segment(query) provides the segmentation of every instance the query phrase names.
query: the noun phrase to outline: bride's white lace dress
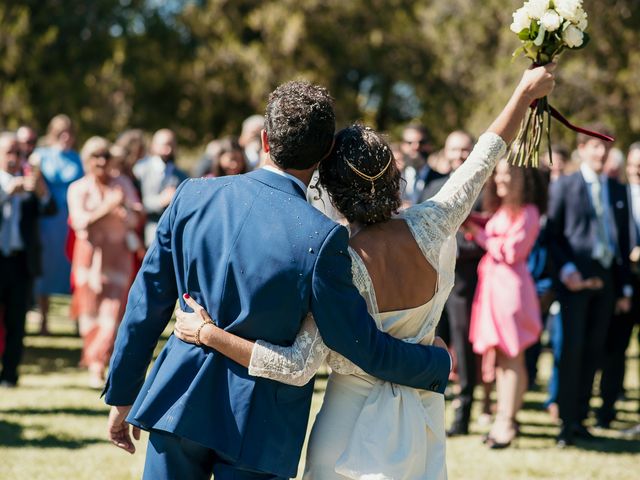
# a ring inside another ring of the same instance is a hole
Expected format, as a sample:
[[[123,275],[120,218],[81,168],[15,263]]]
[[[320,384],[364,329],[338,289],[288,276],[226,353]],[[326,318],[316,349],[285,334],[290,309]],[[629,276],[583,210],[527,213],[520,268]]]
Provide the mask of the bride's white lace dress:
[[[305,321],[293,345],[285,348],[257,340],[253,350],[249,372],[253,375],[301,386],[311,379],[326,358],[331,369],[323,404],[314,424],[309,442],[304,478],[325,480],[346,478],[374,480],[391,479],[446,479],[444,411],[444,395],[393,384],[376,379],[324,345],[313,319],[310,315]],[[361,258],[351,249],[353,281],[367,302],[368,310],[380,330],[411,343],[432,344],[435,329],[453,284],[456,254],[455,233],[469,213],[482,187],[506,148],[504,141],[495,134],[485,133],[480,138],[469,158],[450,178],[436,196],[401,213],[398,217],[406,221],[424,256],[438,273],[436,293],[430,301],[418,307],[399,311],[379,312],[372,281]]]

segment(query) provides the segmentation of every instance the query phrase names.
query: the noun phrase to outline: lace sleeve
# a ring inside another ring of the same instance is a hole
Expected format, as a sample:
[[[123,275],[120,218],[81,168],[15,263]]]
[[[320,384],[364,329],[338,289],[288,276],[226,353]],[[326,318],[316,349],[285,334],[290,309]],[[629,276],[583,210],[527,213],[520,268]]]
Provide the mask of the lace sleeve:
[[[302,386],[309,382],[316,373],[329,351],[322,339],[312,315],[308,314],[293,344],[287,348],[259,340],[255,344],[253,349],[249,367],[249,375],[261,377],[296,386]]]
[[[456,232],[471,210],[484,184],[490,175],[499,159],[503,156],[506,150],[506,144],[501,137],[491,132],[487,132],[481,136],[467,160],[454,172],[435,196],[428,200],[407,210],[403,216],[414,221],[423,221],[432,220],[430,227],[438,227],[443,238],[449,237]]]

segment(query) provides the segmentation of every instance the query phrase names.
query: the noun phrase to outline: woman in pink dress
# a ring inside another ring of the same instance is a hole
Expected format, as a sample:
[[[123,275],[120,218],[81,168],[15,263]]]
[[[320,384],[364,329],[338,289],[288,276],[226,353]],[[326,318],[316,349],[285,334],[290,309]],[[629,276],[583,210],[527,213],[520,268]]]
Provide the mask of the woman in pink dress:
[[[497,165],[493,178],[487,185],[485,200],[487,210],[494,213],[484,227],[468,221],[467,232],[486,252],[478,267],[478,284],[473,303],[470,328],[470,338],[475,352],[483,356],[483,376],[485,380],[495,371],[497,398],[497,413],[486,443],[492,448],[503,448],[508,446],[517,433],[516,415],[521,406],[523,397],[527,387],[527,373],[524,356],[525,349],[537,341],[541,332],[540,309],[535,286],[526,264],[527,258],[538,236],[540,225],[540,213],[546,210],[546,190],[539,170],[514,167],[503,160]]]
[[[100,137],[91,137],[84,145],[81,153],[86,175],[72,184],[68,191],[68,201],[70,222],[76,236],[72,261],[72,273],[75,284],[72,300],[72,311],[79,320],[79,329],[84,342],[81,363],[90,370],[90,387],[99,388],[103,383],[103,375],[111,353],[117,328],[122,316],[133,267],[131,246],[126,239],[139,222],[142,208],[139,198],[131,181],[123,175],[113,176],[108,164],[110,160],[109,141]]]

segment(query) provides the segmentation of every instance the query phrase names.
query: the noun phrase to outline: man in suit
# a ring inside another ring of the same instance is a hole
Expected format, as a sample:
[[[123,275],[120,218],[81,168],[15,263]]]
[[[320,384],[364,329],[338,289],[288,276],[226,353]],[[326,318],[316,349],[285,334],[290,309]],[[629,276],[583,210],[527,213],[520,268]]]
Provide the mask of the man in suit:
[[[441,321],[442,328],[448,328],[448,332],[437,332],[442,336],[450,339],[449,343],[456,356],[459,390],[455,402],[454,419],[447,432],[448,436],[468,435],[474,389],[476,385],[476,357],[469,339],[469,329],[472,304],[477,284],[477,266],[485,251],[473,241],[468,239],[461,231],[456,234],[457,246],[457,255],[454,286],[445,306],[446,322]],[[462,131],[453,131],[446,139],[443,154],[453,171],[463,164],[473,149],[474,140],[469,133]],[[435,195],[450,177],[446,176],[434,180],[425,188],[420,199],[421,203]],[[481,211],[481,198],[479,198],[474,208],[476,212]]]
[[[577,140],[577,150],[581,160],[580,170],[574,174],[562,177],[551,185],[548,217],[549,249],[559,273],[558,297],[560,302],[563,337],[558,371],[559,379],[558,401],[560,418],[563,424],[557,440],[560,448],[574,443],[576,437],[587,439],[594,438],[582,423],[587,418],[595,372],[602,359],[608,329],[614,310],[629,311],[632,292],[629,269],[629,212],[626,188],[619,182],[604,175],[603,168],[610,146],[606,142],[580,134]],[[586,288],[585,280],[598,277],[602,282],[602,288]],[[593,126],[597,130],[607,130],[601,126]]]
[[[610,423],[615,417],[615,402],[624,390],[623,386],[625,373],[626,351],[630,341],[634,325],[640,321],[640,142],[636,142],[630,146],[627,159],[626,171],[629,184],[628,189],[630,212],[630,225],[632,273],[631,277],[633,292],[631,308],[628,312],[617,311],[610,325],[606,344],[604,361],[602,367],[600,386],[602,404],[597,413],[597,425],[602,428],[608,428]]]
[[[0,375],[0,386],[9,388],[16,387],[18,380],[18,367],[21,361],[27,309],[31,298],[34,278],[40,274],[41,266],[40,240],[38,219],[41,215],[54,214],[56,210],[55,203],[39,171],[32,171],[24,174],[17,137],[12,133],[0,133],[0,303],[4,310],[4,322],[6,334],[6,342],[2,360],[2,371]]]
[[[115,444],[131,452],[135,451],[127,423],[150,431],[144,478],[209,478],[212,472],[217,480],[286,478],[295,476],[307,424],[314,382],[299,388],[249,376],[247,369],[208,348],[188,344],[171,335],[145,382],[144,375],[159,337],[170,319],[177,298],[188,291],[224,329],[248,339],[263,339],[279,345],[291,345],[307,313],[311,311],[326,344],[378,378],[443,393],[451,364],[448,354],[443,348],[407,344],[380,332],[367,312],[366,303],[352,283],[347,230],[331,221],[306,202],[305,191],[317,164],[332,151],[335,123],[332,100],[325,89],[302,82],[291,82],[278,87],[270,96],[262,138],[264,151],[269,157],[267,166],[242,176],[190,180],[181,184],[170,207],[160,219],[155,240],[132,287],[124,319],[118,333],[105,392],[107,404],[113,405],[109,421],[110,437]]]
[[[146,214],[146,222],[144,235],[145,239],[145,245],[148,247],[154,238],[157,225],[159,219],[172,200],[178,186],[189,176],[175,166],[176,142],[175,134],[170,129],[159,129],[153,136],[150,148],[151,155],[147,156],[134,166],[133,173],[140,183],[143,203]]]
[[[421,195],[425,188],[433,181],[444,176],[433,169],[428,163],[428,158],[433,149],[429,133],[424,125],[418,124],[410,124],[404,128],[400,148],[402,155],[402,177],[406,183],[403,195],[403,201],[410,205],[418,202]]]
[[[23,161],[26,162],[34,151],[36,147],[38,139],[37,133],[34,129],[28,126],[24,125],[16,129],[16,135],[19,145],[20,155]]]

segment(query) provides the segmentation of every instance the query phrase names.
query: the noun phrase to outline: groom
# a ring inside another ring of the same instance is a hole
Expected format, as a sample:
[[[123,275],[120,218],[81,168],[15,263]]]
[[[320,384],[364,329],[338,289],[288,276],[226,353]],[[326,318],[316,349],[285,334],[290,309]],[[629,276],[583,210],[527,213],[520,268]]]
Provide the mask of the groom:
[[[183,183],[159,223],[155,240],[132,287],[124,318],[118,332],[105,392],[111,409],[109,427],[111,442],[133,454],[135,450],[127,424],[134,425],[133,435],[138,440],[140,428],[150,431],[144,479],[184,478],[207,479],[213,474],[216,479],[270,479],[294,477],[306,431],[314,382],[300,388],[249,376],[247,370],[211,349],[188,344],[171,335],[145,381],[145,374],[160,336],[169,321],[177,299],[188,291],[224,329],[248,339],[262,339],[275,344],[291,345],[306,314],[312,312],[326,345],[379,379],[443,393],[451,364],[445,349],[404,343],[378,331],[362,297],[352,283],[347,230],[328,219],[305,201],[305,190],[318,163],[332,151],[335,123],[332,99],[324,88],[300,82],[282,84],[269,97],[262,140],[271,162],[265,167],[246,175],[213,179],[195,179]]]

